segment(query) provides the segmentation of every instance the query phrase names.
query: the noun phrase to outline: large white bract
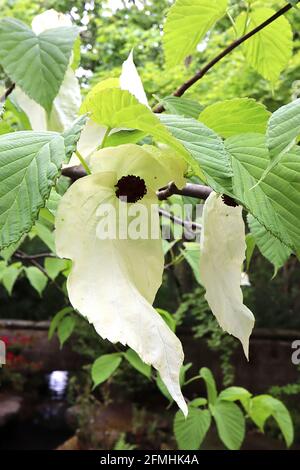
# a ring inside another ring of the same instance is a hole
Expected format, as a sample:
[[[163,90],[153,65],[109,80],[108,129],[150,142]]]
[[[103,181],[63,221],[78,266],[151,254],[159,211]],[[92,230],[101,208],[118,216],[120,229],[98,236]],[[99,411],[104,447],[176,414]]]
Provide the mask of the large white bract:
[[[170,165],[171,155],[167,152],[165,160],[162,150],[130,144],[104,149],[92,155],[90,163],[92,174],[79,180],[69,188],[61,200],[56,217],[56,249],[59,256],[73,260],[73,267],[67,283],[69,297],[73,306],[92,323],[100,336],[114,343],[119,342],[134,349],[145,363],[153,365],[159,372],[171,395],[186,415],[187,407],[181,392],[179,382],[179,373],[184,357],[180,341],[152,306],[157,291],[161,284],[164,265],[164,258],[161,238],[153,239],[149,236],[145,239],[120,238],[118,234],[110,239],[99,239],[98,232],[101,206],[109,204],[119,213],[120,205],[134,206],[134,203],[121,202],[116,193],[116,185],[120,179],[129,175],[141,178],[145,183],[147,192],[139,202],[153,218],[153,205],[157,206],[153,222],[159,225],[156,190],[175,179],[178,184],[184,184],[183,175],[186,168],[181,159],[176,160]],[[175,174],[170,174],[170,166]]]
[[[241,279],[242,267],[245,257],[246,246],[245,241],[245,227],[242,215],[242,206],[230,207],[224,203],[221,196],[213,192],[205,202],[203,216],[203,227],[201,235],[200,270],[201,281],[206,290],[205,297],[212,311],[220,325],[227,332],[240,339],[246,356],[248,359],[249,347],[249,340],[255,321],[252,313],[243,303],[243,297],[241,287]]]

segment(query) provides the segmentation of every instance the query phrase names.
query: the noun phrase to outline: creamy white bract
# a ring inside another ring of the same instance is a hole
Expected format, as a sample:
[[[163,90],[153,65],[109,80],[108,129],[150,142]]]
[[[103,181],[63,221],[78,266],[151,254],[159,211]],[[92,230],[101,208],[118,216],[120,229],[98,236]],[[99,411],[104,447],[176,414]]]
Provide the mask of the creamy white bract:
[[[230,207],[224,203],[221,196],[213,192],[205,202],[203,216],[203,227],[201,235],[200,262],[200,278],[206,290],[205,297],[212,311],[220,325],[227,332],[240,339],[246,356],[248,359],[249,347],[249,340],[254,324],[254,317],[252,313],[243,303],[243,297],[240,285],[241,281],[242,266],[245,258],[245,227],[242,215],[242,206]]]
[[[171,157],[167,152],[165,161],[162,149],[158,152],[153,148],[128,144],[117,147],[104,149],[92,155],[90,163],[92,174],[79,180],[71,186],[61,200],[56,217],[56,248],[58,255],[73,260],[73,267],[67,283],[69,297],[73,306],[92,323],[100,336],[114,343],[119,342],[134,349],[145,363],[153,365],[159,372],[171,395],[186,415],[187,407],[181,392],[179,382],[179,373],[184,357],[180,341],[152,306],[157,291],[161,284],[164,264],[164,259],[161,239],[140,239],[136,240],[115,238],[104,240],[98,238],[99,211],[102,204],[111,204],[118,212],[120,204],[133,205],[122,201],[116,196],[116,185],[122,177],[130,175],[139,176],[145,183],[148,193],[139,201],[150,213],[152,204],[157,204],[156,190],[175,179],[177,184],[184,183],[183,174],[185,170],[181,160],[174,160],[173,166],[174,174],[170,174],[169,164]],[[155,215],[158,224],[158,211]]]

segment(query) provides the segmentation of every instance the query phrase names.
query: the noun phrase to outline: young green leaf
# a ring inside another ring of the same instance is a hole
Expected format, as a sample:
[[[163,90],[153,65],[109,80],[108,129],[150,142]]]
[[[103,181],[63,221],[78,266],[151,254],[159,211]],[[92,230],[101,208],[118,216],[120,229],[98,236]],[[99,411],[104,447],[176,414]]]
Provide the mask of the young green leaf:
[[[201,113],[198,120],[216,132],[218,134],[225,138],[244,133],[258,133],[265,134],[268,120],[270,115],[265,106],[257,102],[253,99],[245,98],[235,98],[235,99],[218,102],[205,108]]]
[[[44,273],[34,266],[29,266],[28,268],[24,268],[26,276],[31,285],[37,292],[40,296],[41,296],[47,284],[48,280]]]
[[[193,407],[189,407],[189,412],[187,418],[185,418],[182,412],[178,411],[175,416],[173,428],[178,447],[181,450],[197,450],[201,445],[210,427],[211,421],[211,413],[207,410],[201,410]]]
[[[217,399],[217,390],[215,380],[212,373],[208,368],[204,367],[199,370],[200,375],[205,382],[206,388],[207,388],[208,402],[213,405],[214,405]]]
[[[126,359],[135,369],[148,378],[152,377],[151,376],[151,366],[148,365],[143,362],[134,350],[130,349],[128,349],[124,355]]]
[[[157,308],[157,311],[164,320],[165,322],[174,333],[176,329],[176,321],[173,315],[171,314],[167,311],[163,309]]]
[[[110,129],[125,127],[131,129],[137,129],[147,134],[152,136],[159,141],[168,144],[180,153],[189,158],[189,156],[182,145],[173,137],[159,120],[155,114],[146,106],[140,103],[134,95],[125,90],[115,87],[105,87],[100,81],[88,94],[81,108],[81,113],[89,113],[92,120],[96,123],[105,126]]]
[[[109,354],[103,355],[96,360],[93,364],[91,372],[93,382],[95,387],[107,380],[117,369],[121,363],[122,359],[122,355],[118,353]]]
[[[47,112],[50,113],[53,101],[57,94],[64,78],[69,62],[74,43],[79,31],[78,27],[63,27],[47,30],[37,35],[26,25],[18,20],[9,18],[5,18],[0,21],[0,41],[1,45],[0,54],[0,63],[11,80],[18,84],[28,96],[44,107]]]
[[[73,312],[73,308],[71,307],[66,307],[64,308],[55,314],[55,315],[52,319],[49,329],[48,334],[48,339],[50,340],[53,336],[59,324],[65,316]]]
[[[241,410],[235,403],[227,401],[222,401],[218,400],[214,405],[210,407],[213,417],[216,423],[218,434],[221,440],[229,450],[238,450],[241,446],[245,436],[245,419],[243,414]]]
[[[282,16],[249,39],[243,44],[242,49],[248,63],[260,74],[266,79],[274,83],[278,80],[280,74],[286,67],[292,55],[293,40],[293,34],[291,26],[288,20]],[[236,27],[240,36],[246,33],[258,26],[273,15],[275,11],[269,8],[260,8],[252,10],[247,18],[247,13],[243,13],[236,19]]]
[[[283,403],[279,400],[269,395],[260,395],[251,399],[249,410],[249,416],[262,431],[264,430],[265,423],[268,418],[272,416],[277,423],[284,437],[287,446],[290,447],[293,442],[294,436],[294,432],[292,420],[289,412]]]
[[[66,260],[61,259],[57,258],[46,258],[45,261],[44,266],[47,273],[49,277],[53,280],[55,280],[58,275],[68,267],[68,261]]]
[[[5,268],[2,273],[1,278],[2,283],[9,295],[11,295],[15,283],[19,275],[22,271],[22,264],[18,262],[10,265]]]
[[[59,323],[57,328],[57,332],[60,343],[61,348],[62,347],[64,343],[68,340],[72,333],[74,329],[76,324],[76,320],[74,316],[64,316],[64,317]]]
[[[214,25],[218,19],[222,18],[225,14],[227,6],[227,0],[177,0],[169,11],[164,29],[164,35],[163,40],[167,66],[169,68],[181,63],[188,56],[193,54],[198,44],[205,35]]]

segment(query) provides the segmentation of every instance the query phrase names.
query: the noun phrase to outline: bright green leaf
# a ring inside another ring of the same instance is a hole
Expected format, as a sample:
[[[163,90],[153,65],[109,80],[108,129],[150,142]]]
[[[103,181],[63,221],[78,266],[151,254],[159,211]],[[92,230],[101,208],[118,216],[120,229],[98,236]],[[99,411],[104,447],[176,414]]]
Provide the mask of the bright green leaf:
[[[46,286],[48,281],[47,277],[41,270],[34,266],[32,266],[24,268],[26,276],[29,281],[31,285],[39,294],[41,296],[42,293]]]
[[[227,401],[217,401],[214,405],[210,407],[217,426],[217,430],[220,438],[227,448],[231,450],[236,450],[240,449],[244,439],[245,435],[245,419],[243,414],[241,410],[235,403]]]
[[[143,362],[134,350],[130,349],[128,349],[124,355],[124,356],[129,363],[137,370],[148,378],[152,377],[151,376],[151,366],[148,365]]]
[[[181,63],[188,56],[193,54],[199,42],[203,39],[205,35],[214,25],[218,19],[222,18],[225,14],[227,6],[227,0],[177,0],[168,13],[166,23],[164,29],[164,35],[163,40],[167,66],[169,68]]]
[[[9,295],[11,295],[14,285],[19,275],[22,271],[22,267],[21,263],[17,262],[10,265],[4,270],[1,277],[2,283],[7,291]]]
[[[216,132],[218,134],[225,138],[244,133],[260,133],[265,134],[268,120],[270,115],[265,106],[257,102],[253,99],[245,98],[238,98],[219,102],[205,108],[199,116],[199,121]]]
[[[206,388],[207,388],[208,402],[213,405],[214,405],[217,399],[217,392],[215,380],[212,373],[208,368],[204,367],[202,368],[201,368],[199,372],[201,377],[205,382]]]
[[[58,275],[68,267],[68,260],[61,259],[57,258],[51,258],[49,257],[45,259],[44,267],[49,277],[53,280],[55,280]]]
[[[174,333],[176,329],[176,321],[173,315],[171,314],[167,311],[163,309],[159,308],[156,308],[157,311],[164,320],[165,322]]]
[[[289,412],[283,403],[279,400],[271,396],[267,395],[260,395],[253,398],[250,405],[249,414],[251,418],[262,431],[263,431],[265,423],[268,418],[272,416],[277,423],[284,437],[286,444],[288,447],[293,443],[294,435],[293,424]]]
[[[107,380],[116,370],[119,366],[122,360],[122,356],[118,353],[109,354],[103,355],[96,360],[93,364],[91,373],[93,382],[95,387]]]
[[[72,313],[73,312],[73,308],[71,307],[66,307],[64,308],[55,314],[56,315],[52,318],[48,333],[48,339],[50,340],[53,336],[54,333],[62,319],[68,314]]]
[[[189,412],[187,418],[185,418],[182,412],[178,411],[175,416],[173,428],[174,428],[174,432],[177,443],[180,450],[197,450],[202,443],[210,427],[211,421],[211,413],[207,410],[201,410],[193,407],[189,407]]]
[[[64,317],[59,323],[57,330],[58,337],[60,342],[60,346],[62,347],[64,343],[68,340],[72,333],[74,329],[76,324],[76,320],[74,316],[64,316]]]
[[[274,83],[278,80],[280,74],[286,67],[292,55],[292,44],[293,35],[291,26],[288,20],[283,15],[249,39],[242,45],[242,49],[248,63],[260,74],[266,79]],[[236,19],[236,27],[240,35],[248,32],[261,24],[276,12],[269,8],[258,8],[250,13],[245,30],[247,14],[244,12]]]
[[[135,96],[127,91],[116,88],[100,88],[95,86],[88,94],[81,108],[81,113],[89,113],[92,120],[98,124],[103,125],[111,129],[122,127],[133,129],[137,129],[146,133],[152,136],[159,141],[167,144],[171,146],[180,153],[189,158],[188,154],[180,143],[173,137],[159,120],[155,114],[146,106],[140,103]]]

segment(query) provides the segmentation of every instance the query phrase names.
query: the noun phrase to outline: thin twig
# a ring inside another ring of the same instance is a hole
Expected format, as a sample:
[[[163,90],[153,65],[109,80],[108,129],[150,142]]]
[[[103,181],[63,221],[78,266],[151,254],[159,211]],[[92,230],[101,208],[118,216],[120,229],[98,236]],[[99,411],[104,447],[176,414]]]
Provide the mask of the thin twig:
[[[56,281],[51,278],[43,266],[40,265],[34,258],[30,257],[25,253],[23,251],[17,250],[14,255],[14,257],[28,261],[30,264],[40,270],[47,278],[63,295],[68,301],[69,302],[68,296],[65,293],[63,289]]]
[[[197,230],[201,230],[202,226],[199,224],[195,222],[187,220],[184,220],[163,209],[159,208],[158,212],[161,216],[166,218],[170,220],[176,224],[189,229]]]
[[[171,182],[168,186],[159,190],[157,194],[159,200],[164,200],[175,194],[185,196],[206,200],[209,196],[213,190],[210,187],[202,185],[190,183],[187,183],[182,189],[178,189],[175,184],[176,183]]]
[[[13,255],[17,258],[23,260],[39,259],[43,259],[49,257],[57,258],[56,257],[53,253],[48,253],[30,254],[22,253],[22,254],[18,251]]]
[[[1,104],[5,103],[5,102],[8,97],[14,90],[16,85],[14,84],[16,83],[12,83],[9,88],[7,88],[2,96],[1,95],[0,102]]]
[[[277,19],[282,16],[287,12],[294,7],[290,4],[288,4],[262,23],[249,32],[238,39],[234,41],[219,54],[209,62],[192,77],[180,86],[172,95],[179,97],[183,95],[189,88],[202,78],[219,62],[231,52],[235,49],[240,45],[249,39],[263,29],[272,23]],[[163,105],[159,104],[152,110],[156,113],[162,113],[165,109]]]

